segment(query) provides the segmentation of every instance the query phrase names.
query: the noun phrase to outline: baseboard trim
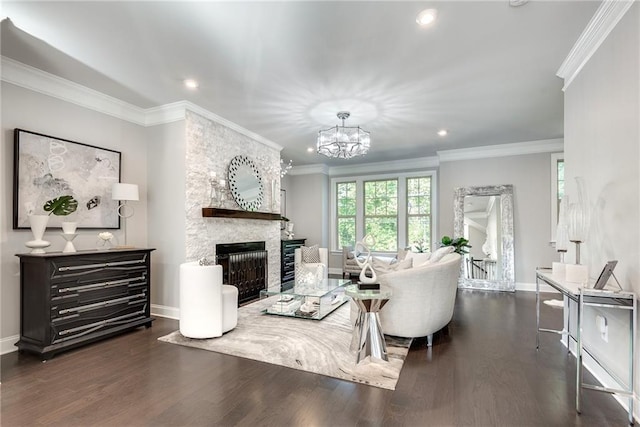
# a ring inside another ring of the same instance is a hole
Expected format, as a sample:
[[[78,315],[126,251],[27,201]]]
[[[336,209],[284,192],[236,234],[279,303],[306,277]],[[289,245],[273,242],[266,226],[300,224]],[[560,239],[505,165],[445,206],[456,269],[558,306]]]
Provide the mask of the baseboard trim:
[[[14,335],[4,338],[0,339],[0,354],[2,355],[13,352],[18,350],[18,349],[15,345],[15,344],[19,339],[19,335]]]
[[[343,273],[342,268],[328,268],[328,273],[332,275],[343,275]]]
[[[155,304],[151,304],[151,314],[155,316],[177,320],[179,320],[179,308]]]
[[[532,283],[516,282],[516,291],[532,292],[536,292],[536,284]],[[557,290],[546,284],[540,284],[540,292],[556,293],[560,294]]]

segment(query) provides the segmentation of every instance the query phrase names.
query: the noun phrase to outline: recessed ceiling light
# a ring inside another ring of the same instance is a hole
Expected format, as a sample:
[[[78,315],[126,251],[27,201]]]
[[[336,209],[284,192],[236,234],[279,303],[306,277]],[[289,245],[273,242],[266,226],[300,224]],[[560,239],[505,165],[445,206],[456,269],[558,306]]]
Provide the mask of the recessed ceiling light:
[[[310,153],[315,151],[316,150],[312,147],[308,147],[307,149],[307,153],[308,152]]]
[[[448,133],[449,132],[445,129],[442,129],[438,131],[437,134],[442,137],[447,135]]]
[[[416,21],[419,25],[424,26],[430,25],[432,23],[436,20],[437,14],[437,10],[435,9],[426,9],[419,13],[416,19]]]
[[[199,85],[197,81],[192,79],[187,79],[185,80],[184,81],[184,85],[188,88],[193,89],[198,88]]]

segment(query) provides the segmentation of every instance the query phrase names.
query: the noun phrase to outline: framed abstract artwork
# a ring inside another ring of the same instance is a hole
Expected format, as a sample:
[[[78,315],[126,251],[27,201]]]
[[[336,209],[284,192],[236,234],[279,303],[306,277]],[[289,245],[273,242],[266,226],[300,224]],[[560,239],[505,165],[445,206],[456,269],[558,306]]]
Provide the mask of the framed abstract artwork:
[[[121,152],[102,148],[20,129],[14,129],[14,180],[13,203],[13,229],[29,229],[29,214],[42,214],[44,204],[49,200],[65,195],[72,195],[78,202],[78,207],[73,220],[78,222],[78,228],[101,229],[120,229],[120,218],[117,213],[119,202],[111,199],[111,188],[114,183],[120,182],[121,166]],[[49,221],[49,227],[60,227],[63,218],[52,215]]]

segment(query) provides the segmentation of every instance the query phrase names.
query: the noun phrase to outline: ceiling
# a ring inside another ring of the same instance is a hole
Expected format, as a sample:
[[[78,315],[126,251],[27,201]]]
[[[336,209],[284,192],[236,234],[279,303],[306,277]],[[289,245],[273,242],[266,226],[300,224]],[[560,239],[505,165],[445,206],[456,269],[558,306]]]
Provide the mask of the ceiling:
[[[512,7],[507,1],[385,2],[344,1],[230,2],[100,2],[2,1],[2,16],[11,19],[3,21],[1,37],[2,55],[62,77],[145,109],[186,99],[284,147],[282,157],[296,165],[324,163],[330,166],[431,156],[442,150],[558,138],[563,137],[563,105],[562,80],[554,75],[601,2],[582,1],[531,1],[519,7]],[[372,148],[367,156],[349,160],[331,160],[306,149],[314,146],[317,130],[338,124],[337,111],[351,111],[347,124],[358,125],[371,132]],[[419,27],[414,19],[425,8],[437,8],[439,18],[431,27]],[[200,88],[191,91],[182,84],[185,78],[197,79]],[[437,136],[439,128],[450,131],[446,137]]]

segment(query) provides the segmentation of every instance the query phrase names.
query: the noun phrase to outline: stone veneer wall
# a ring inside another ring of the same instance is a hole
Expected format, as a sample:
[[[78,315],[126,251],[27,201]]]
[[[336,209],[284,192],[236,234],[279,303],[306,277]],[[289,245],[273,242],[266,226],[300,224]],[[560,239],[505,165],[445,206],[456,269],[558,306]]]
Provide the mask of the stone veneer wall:
[[[265,241],[268,254],[268,278],[269,288],[280,283],[280,221],[219,218],[203,218],[201,208],[209,204],[209,180],[210,172],[216,172],[218,179],[227,179],[227,168],[232,158],[238,155],[244,155],[254,161],[262,173],[265,192],[264,202],[259,211],[268,212],[280,212],[280,175],[280,157],[279,150],[267,146],[220,124],[188,111],[186,117],[186,178],[185,182],[186,224],[186,260],[196,260],[205,256],[210,257],[215,255],[215,245],[221,243],[234,243],[252,241]],[[273,200],[272,189],[274,180],[276,200]],[[226,206],[232,209],[240,209],[234,201],[234,206]]]

